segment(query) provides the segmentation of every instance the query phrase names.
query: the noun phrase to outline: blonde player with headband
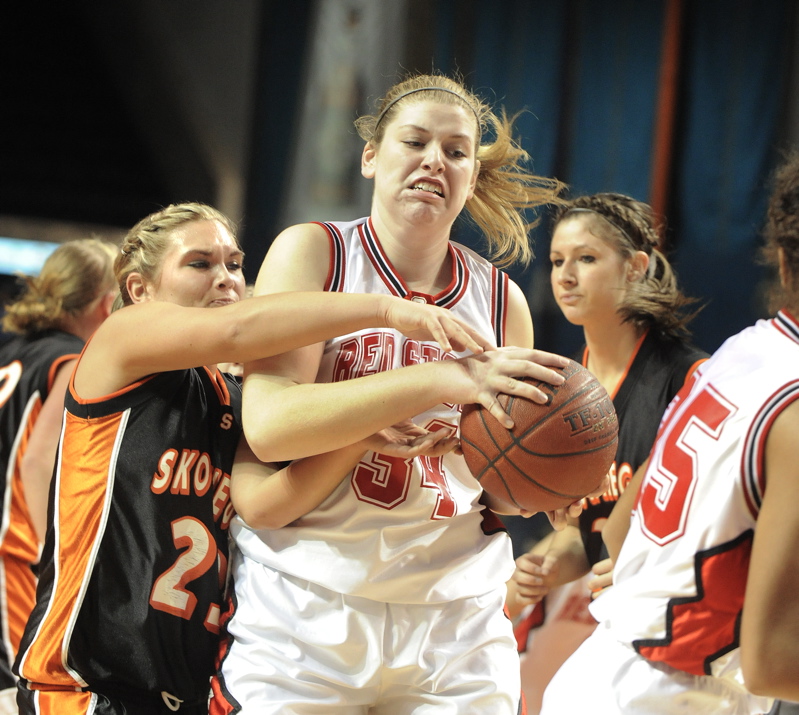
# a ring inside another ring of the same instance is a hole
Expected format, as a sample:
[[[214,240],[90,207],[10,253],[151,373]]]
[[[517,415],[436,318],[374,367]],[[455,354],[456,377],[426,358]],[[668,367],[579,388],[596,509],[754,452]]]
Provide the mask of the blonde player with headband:
[[[544,401],[541,392],[513,378],[528,374],[559,385],[559,376],[545,367],[563,365],[562,358],[533,350],[533,326],[525,297],[504,273],[472,251],[450,240],[453,223],[465,206],[486,237],[491,255],[500,266],[531,258],[523,210],[556,200],[560,184],[529,174],[521,167],[526,155],[511,139],[509,123],[456,81],[441,75],[412,76],[389,89],[377,114],[360,118],[356,124],[365,143],[360,171],[375,184],[370,216],[352,221],[297,225],[284,231],[270,248],[256,285],[256,293],[307,290],[391,295],[444,307],[495,338],[500,348],[475,358],[402,337],[390,330],[365,330],[245,366],[243,421],[246,435],[255,455],[273,461],[338,449],[403,418],[412,418],[418,430],[458,432],[461,382],[466,374],[482,375],[493,389]],[[510,541],[499,520],[480,502],[485,496],[457,451],[434,458],[399,459],[367,451],[319,508],[277,530],[262,529],[265,505],[233,475],[233,500],[239,514],[231,528],[239,551],[232,565],[235,586],[229,635],[211,712],[280,713],[335,712],[516,714],[520,705],[519,665],[510,623],[503,612],[505,582],[514,570]],[[491,397],[492,413],[506,425],[508,420]],[[496,139],[483,142],[482,131],[490,126]]]

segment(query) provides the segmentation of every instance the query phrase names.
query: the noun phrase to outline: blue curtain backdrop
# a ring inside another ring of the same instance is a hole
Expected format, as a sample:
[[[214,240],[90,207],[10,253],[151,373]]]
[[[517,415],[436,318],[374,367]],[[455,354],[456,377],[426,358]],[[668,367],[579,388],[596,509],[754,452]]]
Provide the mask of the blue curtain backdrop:
[[[665,2],[581,0],[547,2],[476,0],[473,53],[468,62],[451,55],[458,2],[447,0],[438,4],[436,67],[448,72],[474,65],[466,80],[477,92],[511,112],[530,110],[518,120],[518,132],[537,173],[555,176],[569,184],[571,195],[616,190],[649,202]],[[789,0],[704,0],[700,3],[685,2],[682,27],[681,78],[673,164],[673,190],[667,214],[667,245],[685,290],[708,303],[694,324],[695,342],[712,351],[727,337],[765,313],[758,299],[764,274],[755,264],[768,188],[766,180],[778,157],[776,142],[783,76],[789,60]],[[548,281],[548,233],[545,222],[535,234],[537,259],[531,270],[510,272],[529,294],[540,347],[571,353],[580,343],[580,331],[566,324],[550,300]],[[479,247],[479,237],[462,228],[458,238]]]
[[[773,1],[763,3],[756,0],[704,0],[700,3],[689,3],[686,30],[686,55],[685,98],[681,124],[672,222],[674,226],[677,268],[687,291],[709,301],[693,327],[702,344],[713,348],[765,312],[758,298],[767,275],[755,264],[768,194],[768,178],[778,157],[777,134],[784,76],[789,60],[789,3]]]

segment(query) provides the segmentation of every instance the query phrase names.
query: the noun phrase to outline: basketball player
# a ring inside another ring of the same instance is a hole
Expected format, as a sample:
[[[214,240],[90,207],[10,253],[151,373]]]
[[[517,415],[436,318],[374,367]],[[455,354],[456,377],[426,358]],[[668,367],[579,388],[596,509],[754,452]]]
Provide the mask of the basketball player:
[[[650,206],[625,195],[612,192],[574,198],[555,209],[550,250],[552,294],[568,322],[582,326],[585,340],[580,360],[599,380],[613,400],[619,422],[619,438],[616,457],[609,474],[610,488],[600,497],[588,499],[579,518],[560,532],[554,532],[517,560],[517,568],[509,585],[508,607],[512,615],[520,615],[516,632],[522,651],[522,679],[530,710],[536,712],[548,679],[596,625],[588,610],[591,589],[597,592],[611,583],[611,565],[601,539],[603,526],[615,503],[650,452],[663,411],[698,365],[708,356],[688,341],[686,308],[692,301],[680,292],[670,263],[659,248],[662,233]],[[561,587],[536,609],[527,604],[536,604],[554,586]]]
[[[312,450],[335,450],[398,419],[410,417],[419,428],[456,434],[463,397],[461,384],[465,375],[483,375],[492,389],[544,400],[512,377],[535,375],[557,384],[562,381],[542,365],[564,365],[565,361],[533,350],[533,325],[523,292],[487,260],[449,239],[453,223],[465,206],[486,234],[495,259],[505,263],[531,257],[522,209],[556,200],[559,183],[526,174],[521,163],[526,155],[511,141],[509,124],[457,81],[439,75],[411,77],[390,88],[376,113],[355,122],[364,141],[362,175],[374,182],[371,216],[352,221],[297,225],[277,237],[263,264],[255,293],[305,290],[399,296],[444,307],[493,335],[501,348],[475,358],[402,337],[392,330],[365,330],[245,366],[244,427],[250,446],[264,460],[288,460]],[[215,686],[214,713],[373,712],[516,713],[520,705],[519,667],[510,622],[503,613],[505,583],[514,569],[509,539],[497,518],[481,505],[481,489],[458,453],[436,458],[395,459],[370,450],[320,507],[284,528],[267,532],[236,517],[231,530],[239,548],[233,566],[235,590],[229,632],[232,639]],[[496,141],[483,143],[482,130],[492,128]],[[508,417],[493,411],[505,425]]]
[[[118,249],[112,244],[98,239],[78,239],[61,244],[45,261],[38,276],[27,277],[22,292],[16,300],[5,307],[3,329],[16,336],[0,347],[0,469],[3,499],[3,515],[0,530],[0,618],[2,638],[0,642],[0,715],[16,714],[16,680],[11,671],[25,624],[34,604],[36,583],[34,572],[45,530],[48,491],[60,429],[66,385],[84,342],[109,314],[115,293],[113,262]]]
[[[387,297],[298,294],[243,300],[242,254],[228,218],[200,203],[166,207],[138,223],[125,237],[114,267],[124,307],[112,314],[92,336],[78,362],[66,396],[63,431],[58,449],[51,511],[36,602],[14,668],[20,678],[18,704],[24,715],[206,713],[215,654],[218,649],[218,619],[226,575],[230,474],[240,432],[240,390],[237,381],[215,369],[219,361],[242,362],[371,325],[392,326],[418,339],[441,339],[441,348],[482,350],[472,330],[444,310]]]
[[[635,502],[635,510],[616,562],[614,585],[590,606],[600,625],[555,675],[545,694],[542,713],[591,712],[600,715],[620,713],[744,715],[768,712],[772,696],[799,701],[799,555],[799,514],[796,509],[799,486],[799,316],[799,155],[794,156],[777,172],[765,230],[767,255],[778,269],[784,291],[776,317],[759,322],[726,341],[668,407]],[[610,519],[625,517],[619,510]]]

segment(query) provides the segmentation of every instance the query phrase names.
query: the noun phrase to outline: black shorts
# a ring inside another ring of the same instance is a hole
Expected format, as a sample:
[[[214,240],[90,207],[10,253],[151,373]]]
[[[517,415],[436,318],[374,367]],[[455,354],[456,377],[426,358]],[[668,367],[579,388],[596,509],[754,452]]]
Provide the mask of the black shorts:
[[[17,702],[20,715],[81,715],[90,711],[97,715],[208,715],[208,698],[199,701],[178,703],[172,700],[171,705],[167,704],[168,698],[146,694],[138,695],[113,696],[91,691],[37,690],[32,690],[22,683],[18,683]]]

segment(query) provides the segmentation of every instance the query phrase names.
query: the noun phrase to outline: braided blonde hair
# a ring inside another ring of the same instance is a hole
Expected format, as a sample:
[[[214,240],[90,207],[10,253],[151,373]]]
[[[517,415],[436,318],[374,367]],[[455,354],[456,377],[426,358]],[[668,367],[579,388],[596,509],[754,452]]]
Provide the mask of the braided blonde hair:
[[[209,220],[219,222],[228,230],[238,245],[235,226],[229,218],[213,207],[200,203],[183,203],[171,205],[144,218],[131,228],[125,237],[115,263],[114,269],[120,292],[114,307],[116,309],[124,305],[130,305],[132,301],[126,286],[128,276],[132,273],[139,273],[147,281],[155,281],[160,273],[163,256],[171,245],[171,232],[178,227],[192,221]]]

